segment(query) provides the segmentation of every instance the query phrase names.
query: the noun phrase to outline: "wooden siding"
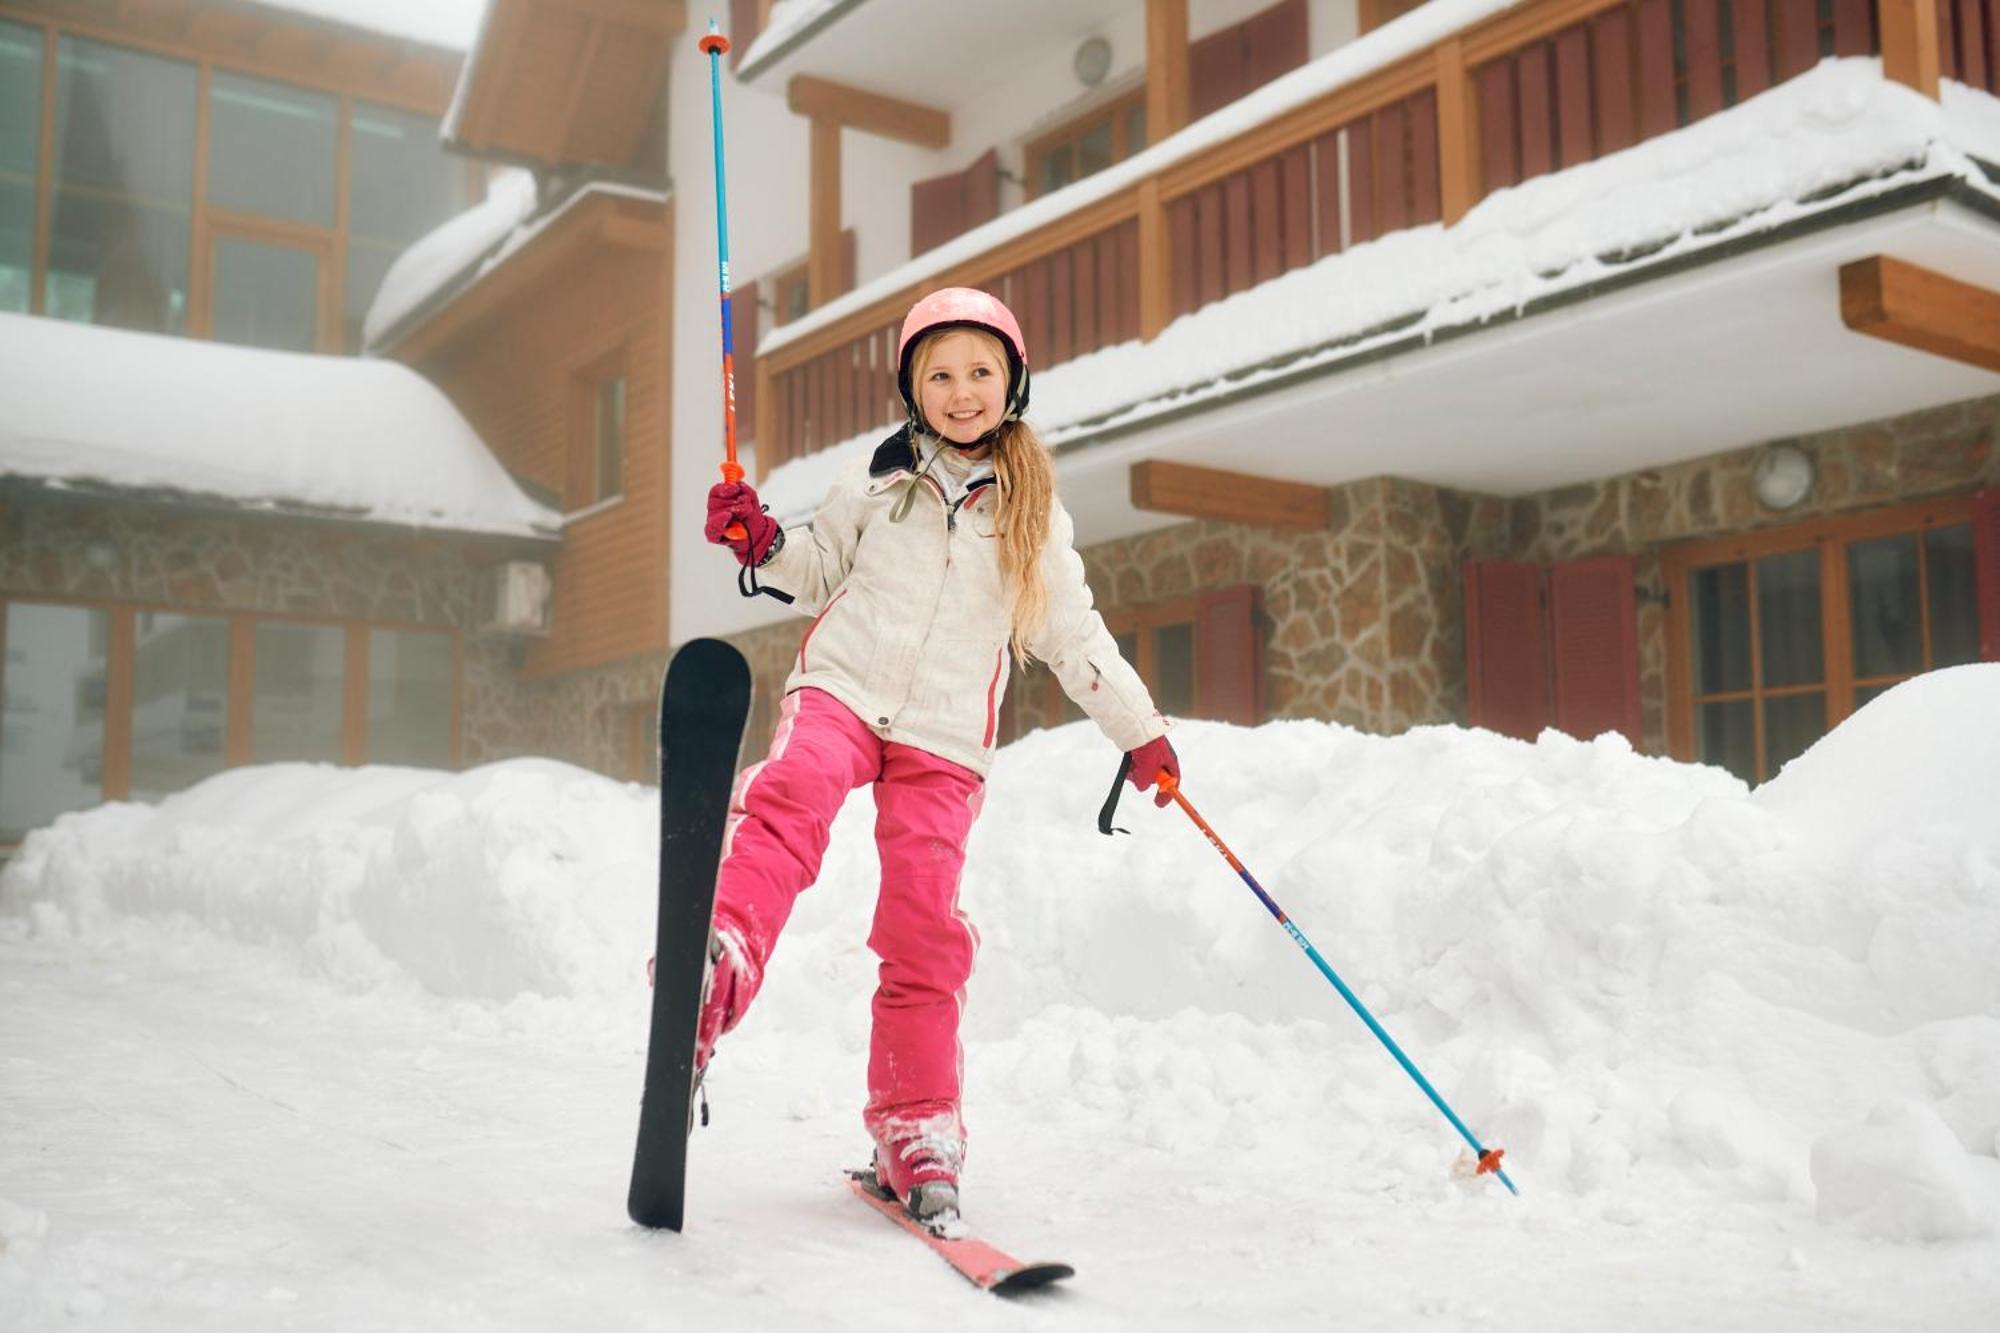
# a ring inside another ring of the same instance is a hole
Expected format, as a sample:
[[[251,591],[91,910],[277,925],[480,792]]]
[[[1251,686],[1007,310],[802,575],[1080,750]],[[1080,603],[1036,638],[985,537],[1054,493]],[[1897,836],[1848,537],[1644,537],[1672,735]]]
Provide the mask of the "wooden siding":
[[[617,357],[626,373],[625,454],[620,498],[580,512],[567,526],[553,572],[552,631],[527,649],[524,674],[539,678],[666,648],[670,405],[668,317],[670,257],[662,251],[598,245],[521,290],[420,366],[438,382],[512,473],[562,507],[571,451],[582,444],[576,404],[592,370]],[[606,324],[606,311],[617,311],[619,323]]]

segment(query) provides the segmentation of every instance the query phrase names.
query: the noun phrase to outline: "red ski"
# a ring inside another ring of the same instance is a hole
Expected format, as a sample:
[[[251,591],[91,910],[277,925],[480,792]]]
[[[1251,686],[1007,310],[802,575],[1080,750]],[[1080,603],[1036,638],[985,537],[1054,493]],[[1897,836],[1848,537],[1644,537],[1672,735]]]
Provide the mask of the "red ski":
[[[1024,1262],[967,1233],[951,1235],[936,1233],[908,1214],[897,1200],[880,1186],[872,1169],[848,1172],[850,1184],[856,1194],[884,1216],[924,1242],[970,1282],[983,1289],[1003,1295],[1038,1288],[1075,1275],[1073,1267],[1065,1263]]]

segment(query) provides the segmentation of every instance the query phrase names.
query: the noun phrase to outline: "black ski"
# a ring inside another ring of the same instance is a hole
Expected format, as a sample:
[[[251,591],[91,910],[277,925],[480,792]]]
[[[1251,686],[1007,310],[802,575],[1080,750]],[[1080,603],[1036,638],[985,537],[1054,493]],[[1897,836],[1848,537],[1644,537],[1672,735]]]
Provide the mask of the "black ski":
[[[668,667],[660,699],[660,840],[658,921],[649,1044],[639,1128],[628,1201],[628,1215],[641,1226],[682,1230],[694,1049],[716,877],[739,745],[749,705],[751,681],[747,665],[737,649],[720,640],[696,639],[679,648]]]

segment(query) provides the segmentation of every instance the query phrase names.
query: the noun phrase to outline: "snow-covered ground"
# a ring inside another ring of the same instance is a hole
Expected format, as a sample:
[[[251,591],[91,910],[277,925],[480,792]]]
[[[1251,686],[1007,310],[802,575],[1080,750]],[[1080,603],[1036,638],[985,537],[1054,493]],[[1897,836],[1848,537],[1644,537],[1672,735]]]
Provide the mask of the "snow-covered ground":
[[[1002,1245],[1076,1264],[1076,1281],[1012,1306],[982,1295],[847,1196],[836,1173],[865,1155],[858,1120],[872,961],[864,946],[874,867],[868,794],[854,796],[749,1021],[723,1045],[711,1077],[715,1123],[696,1137],[687,1234],[642,1233],[622,1213],[644,1044],[654,796],[549,762],[515,761],[463,774],[286,766],[233,771],[169,801],[68,816],[33,837],[0,878],[0,1329],[1101,1328],[1861,1329],[1993,1327],[2000,1271],[2000,664],[1924,676],[1878,699],[1754,794],[1719,771],[1633,755],[1619,740],[1519,742],[1443,727],[1385,740],[1314,722],[1179,727],[1188,794],[1480,1135],[1503,1146],[1522,1197],[1453,1177],[1457,1137],[1183,817],[1134,800],[1113,840],[1090,821],[1116,756],[1083,724],[1025,738],[996,765],[963,896],[986,939],[968,1009],[969,1217]]]

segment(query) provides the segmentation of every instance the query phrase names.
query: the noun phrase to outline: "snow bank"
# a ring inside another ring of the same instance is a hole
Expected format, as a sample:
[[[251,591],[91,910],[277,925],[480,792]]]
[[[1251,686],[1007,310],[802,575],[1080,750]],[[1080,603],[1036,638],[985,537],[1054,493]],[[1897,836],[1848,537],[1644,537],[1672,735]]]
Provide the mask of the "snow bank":
[[[1718,770],[1636,755],[1614,734],[1584,743],[1550,731],[1533,744],[1442,726],[1387,739],[1302,720],[1246,729],[1189,721],[1177,730],[1191,799],[1481,1136],[1502,1145],[1525,1192],[1628,1224],[1657,1209],[1763,1208],[1900,1240],[1991,1235],[2000,1207],[2000,860],[1989,805],[2000,784],[2000,664],[1932,673],[1885,693],[1757,792]],[[985,937],[966,1015],[970,1109],[1178,1155],[1319,1153],[1355,1187],[1425,1196],[1460,1146],[1429,1105],[1184,818],[1135,799],[1122,812],[1132,836],[1101,838],[1090,820],[1116,758],[1085,724],[1027,736],[999,756],[961,900]],[[169,915],[272,949],[340,987],[420,989],[488,1010],[564,1002],[594,1023],[635,1011],[652,922],[652,795],[552,763],[515,761],[460,775],[289,766],[231,772],[154,808],[122,805],[65,817],[33,836],[0,880],[0,904],[41,933],[128,930]],[[874,961],[865,947],[876,866],[866,791],[838,819],[819,885],[802,896],[757,1008],[727,1047],[741,1070],[784,1068],[799,1116],[853,1099],[842,1079],[866,1041]]]

